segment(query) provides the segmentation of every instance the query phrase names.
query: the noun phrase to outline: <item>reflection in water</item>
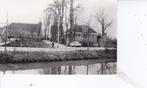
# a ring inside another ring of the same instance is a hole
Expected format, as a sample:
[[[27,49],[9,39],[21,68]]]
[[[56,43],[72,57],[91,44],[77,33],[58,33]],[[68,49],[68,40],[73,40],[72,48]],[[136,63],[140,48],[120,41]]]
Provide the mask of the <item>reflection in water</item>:
[[[29,70],[31,69],[29,69],[23,70],[25,69],[21,70],[13,70],[3,71],[3,74],[66,74],[64,75],[69,74],[69,75],[72,74],[116,74],[116,63],[114,62],[110,63],[99,63],[79,65],[63,65],[59,66],[61,65],[57,66],[59,65],[45,67],[37,69],[36,68],[34,69]],[[0,72],[1,72],[0,74],[2,74],[1,70]]]
[[[99,64],[87,65],[86,66],[82,65],[84,66],[63,66],[57,67],[49,68],[41,69],[43,70],[43,74],[70,74],[68,75],[73,74],[115,74],[116,72],[116,68],[115,63],[103,63]]]

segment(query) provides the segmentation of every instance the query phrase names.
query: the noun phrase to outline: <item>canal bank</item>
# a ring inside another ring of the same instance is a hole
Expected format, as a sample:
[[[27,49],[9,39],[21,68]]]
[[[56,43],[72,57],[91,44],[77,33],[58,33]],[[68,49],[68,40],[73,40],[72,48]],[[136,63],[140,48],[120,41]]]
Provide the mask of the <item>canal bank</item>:
[[[36,51],[32,52],[18,51],[14,52],[8,51],[4,53],[5,52],[0,52],[0,64],[15,63],[23,63],[40,62],[45,62],[58,61],[62,61],[79,60],[83,60],[100,59],[108,59],[109,62],[111,62],[110,59],[113,59],[113,61],[116,61],[117,56],[116,53],[117,55],[117,50],[113,49],[115,50],[101,50],[95,51],[97,50],[89,51],[82,50],[74,51],[58,51],[54,52],[50,51],[48,52]]]

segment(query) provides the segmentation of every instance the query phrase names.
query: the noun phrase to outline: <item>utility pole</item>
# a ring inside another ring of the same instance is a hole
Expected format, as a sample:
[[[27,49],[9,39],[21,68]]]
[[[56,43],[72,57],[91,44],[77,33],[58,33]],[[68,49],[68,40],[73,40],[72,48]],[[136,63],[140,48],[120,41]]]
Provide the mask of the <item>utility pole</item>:
[[[88,37],[87,41],[88,39],[87,44],[88,48],[87,46],[87,51],[89,51],[90,41],[89,36],[90,38],[90,33],[89,35],[90,30],[91,26],[90,28],[91,17],[90,15],[90,18],[87,24],[87,39]]]
[[[58,23],[58,27],[57,40],[58,45],[60,42],[60,16],[59,14]]]
[[[7,11],[6,24],[6,29],[5,27],[6,32],[5,41],[5,53],[7,50],[6,44],[7,40],[7,35],[8,37],[7,33],[8,29],[7,31],[8,27],[8,11]]]
[[[88,24],[88,30],[87,34],[88,38],[88,42],[87,46],[88,44],[87,51],[89,51],[89,46],[90,44],[89,43],[90,39],[89,41],[90,34],[89,33],[90,27],[89,29],[90,26]]]

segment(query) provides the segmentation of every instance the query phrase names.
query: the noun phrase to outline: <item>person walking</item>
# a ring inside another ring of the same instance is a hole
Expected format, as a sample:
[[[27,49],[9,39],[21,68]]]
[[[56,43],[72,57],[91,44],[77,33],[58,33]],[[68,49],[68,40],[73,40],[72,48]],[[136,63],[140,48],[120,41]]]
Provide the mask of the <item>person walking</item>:
[[[52,43],[52,48],[54,48],[54,44],[55,45],[53,41]]]

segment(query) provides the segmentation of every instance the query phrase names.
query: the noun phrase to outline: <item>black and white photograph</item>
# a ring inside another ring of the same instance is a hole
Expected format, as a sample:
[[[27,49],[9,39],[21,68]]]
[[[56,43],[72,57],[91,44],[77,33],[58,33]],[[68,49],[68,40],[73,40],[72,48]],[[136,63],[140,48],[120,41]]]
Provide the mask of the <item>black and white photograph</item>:
[[[117,0],[0,0],[0,74],[32,74],[61,75],[106,75],[117,74]]]

